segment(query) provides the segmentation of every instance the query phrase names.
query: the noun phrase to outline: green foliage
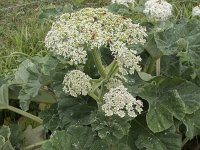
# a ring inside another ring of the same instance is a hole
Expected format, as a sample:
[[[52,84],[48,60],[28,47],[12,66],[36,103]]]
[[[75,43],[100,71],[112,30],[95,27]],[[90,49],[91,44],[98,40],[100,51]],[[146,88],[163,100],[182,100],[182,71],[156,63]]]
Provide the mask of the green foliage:
[[[132,126],[129,135],[129,142],[133,150],[134,149],[142,149],[144,148],[148,150],[155,150],[153,149],[160,150],[180,150],[182,142],[181,141],[181,136],[176,133],[175,134],[175,130],[174,126],[162,132],[156,133],[155,133],[150,130],[145,122],[145,117],[143,114],[142,116],[137,118],[138,119],[133,120],[131,126]],[[139,128],[140,130],[137,129]]]
[[[190,114],[199,109],[200,108],[199,101],[199,97],[200,89],[194,84],[178,78],[169,78],[160,77],[153,79],[150,83],[145,86],[144,86],[142,91],[139,95],[143,98],[148,100],[149,104],[149,110],[147,114],[147,123],[150,129],[154,132],[159,132],[169,128],[169,127],[173,125],[173,117],[178,118],[176,119],[182,120],[185,115],[186,114]],[[190,93],[185,92],[190,90],[194,91]]]
[[[180,150],[185,142],[184,138],[192,140],[196,136],[200,135],[200,63],[199,59],[200,55],[200,22],[198,18],[191,18],[191,10],[193,6],[197,5],[197,1],[184,1],[168,0],[174,5],[174,17],[165,22],[157,23],[147,19],[142,12],[144,1],[139,1],[134,7],[128,8],[123,5],[113,4],[105,5],[110,12],[131,18],[135,23],[139,23],[147,27],[147,31],[148,35],[146,45],[131,45],[130,48],[136,50],[142,59],[141,65],[142,71],[126,77],[127,81],[123,84],[133,96],[142,100],[144,107],[144,111],[135,118],[126,117],[122,118],[115,115],[109,117],[105,115],[101,108],[103,95],[108,91],[105,86],[108,81],[118,70],[114,62],[108,47],[101,47],[97,55],[99,55],[98,60],[93,57],[93,51],[88,51],[88,59],[85,65],[71,65],[65,58],[48,53],[44,45],[44,37],[49,29],[50,25],[60,14],[73,12],[81,8],[88,6],[98,6],[106,4],[104,0],[98,1],[77,0],[75,1],[60,1],[58,6],[55,1],[51,6],[48,2],[33,7],[36,7],[33,12],[25,11],[31,13],[31,20],[19,17],[29,25],[20,24],[18,19],[12,27],[3,28],[7,25],[0,26],[0,34],[5,39],[2,44],[3,51],[0,54],[0,90],[0,112],[1,125],[4,124],[0,130],[0,149],[7,150],[20,149],[24,149],[23,144],[27,141],[24,137],[24,129],[28,126],[19,115],[27,117],[43,125],[46,130],[47,137],[51,134],[49,139],[28,145],[29,148],[37,148],[41,146],[41,150],[144,150]],[[66,73],[73,69],[78,69],[89,75],[93,79],[92,84],[92,92],[85,96],[72,97],[63,92],[63,79]],[[156,68],[155,62],[159,57],[161,61],[161,76],[155,76]],[[102,62],[102,66],[105,76],[102,75],[96,63],[98,61]],[[16,118],[10,111],[17,113]],[[6,32],[10,33],[10,37],[6,37]],[[16,19],[18,15],[13,17]],[[37,10],[36,14],[33,13]]]
[[[69,96],[64,95],[60,97],[58,104],[58,111],[59,117],[61,120],[62,125],[66,126],[75,124],[78,125],[88,125],[91,123],[90,116],[92,110],[94,110],[94,108],[93,107],[88,105],[86,100],[84,103],[84,99],[77,100],[79,99]]]
[[[92,133],[91,129],[88,127],[71,126],[66,130],[68,131],[61,130],[63,131],[55,131],[55,133],[53,133],[49,141],[42,146],[42,150],[52,149],[53,150],[67,150],[71,149],[72,150],[76,150],[81,149],[86,150],[90,149],[90,148],[95,137],[95,133]],[[85,138],[86,137],[88,138]]]
[[[11,134],[10,129],[8,126],[2,126],[0,130],[0,149],[5,150],[14,150],[14,149],[11,144],[9,139]]]
[[[130,118],[120,118],[117,116],[112,117],[114,118],[105,117],[105,116],[102,112],[98,112],[96,116],[95,117],[95,121],[91,124],[92,126],[92,130],[98,132],[98,136],[102,139],[106,139],[108,141],[112,143],[113,142],[117,140],[122,139],[126,134],[127,136],[129,131],[130,125],[128,122]]]
[[[40,74],[38,70],[36,65],[29,60],[27,59],[20,64],[18,69],[15,73],[15,81],[20,84],[22,85],[22,89],[21,89],[18,97],[20,100],[20,105],[23,110],[28,110],[28,107],[30,102],[29,100],[34,97],[38,95],[38,92],[41,86],[39,79],[40,79]]]
[[[200,134],[200,122],[199,120],[200,110],[195,111],[193,114],[188,114],[184,117],[183,122],[185,125],[187,129],[186,134],[187,137],[191,139],[195,136]]]
[[[57,104],[53,104],[50,108],[45,110],[40,113],[40,116],[42,120],[43,118],[43,122],[44,126],[47,130],[54,131],[59,128],[62,127],[57,108],[58,107]]]

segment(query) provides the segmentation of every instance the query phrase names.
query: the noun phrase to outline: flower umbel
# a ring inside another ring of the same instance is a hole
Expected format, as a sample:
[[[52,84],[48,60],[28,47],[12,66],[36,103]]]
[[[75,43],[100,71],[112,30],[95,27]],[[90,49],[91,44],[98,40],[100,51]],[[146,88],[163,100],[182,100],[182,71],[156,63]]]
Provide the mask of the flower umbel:
[[[200,4],[199,6],[195,6],[192,10],[192,16],[200,16]]]
[[[126,51],[131,51],[127,47],[128,45],[139,44],[144,44],[146,35],[146,29],[138,24],[133,24],[131,19],[118,15],[116,15],[110,12],[105,8],[85,8],[81,10],[70,14],[68,13],[61,15],[59,19],[54,23],[51,30],[47,34],[45,39],[45,43],[46,47],[55,53],[63,56],[68,59],[71,63],[76,65],[81,64],[85,64],[87,59],[87,50],[97,49],[103,46],[110,46],[113,54],[117,59]],[[111,48],[115,47],[116,49]]]
[[[135,117],[139,114],[141,114],[143,105],[142,101],[138,100],[131,95],[123,85],[121,85],[115,88],[111,88],[109,92],[105,94],[103,98],[104,102],[103,106],[102,104],[102,109],[105,113],[106,116],[111,116],[115,114],[121,117],[121,118],[125,116],[126,114],[130,116],[131,117]]]
[[[151,18],[155,19],[157,21],[164,21],[168,19],[168,18],[172,16],[172,5],[164,0],[148,0],[145,4],[144,14],[145,14]]]
[[[90,91],[92,87],[90,82],[91,78],[83,72],[79,70],[73,70],[71,71],[65,75],[63,83],[64,84],[63,91],[68,94],[72,96],[77,97],[79,95],[87,95],[89,91]]]

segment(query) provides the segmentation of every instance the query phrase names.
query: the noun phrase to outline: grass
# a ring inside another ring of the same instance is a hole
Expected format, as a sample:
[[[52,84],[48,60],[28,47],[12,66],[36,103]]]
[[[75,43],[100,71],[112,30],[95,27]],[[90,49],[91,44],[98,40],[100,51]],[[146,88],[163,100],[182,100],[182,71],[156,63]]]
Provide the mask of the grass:
[[[17,68],[19,61],[25,57],[30,57],[36,55],[43,55],[47,52],[43,42],[45,36],[47,32],[50,28],[51,24],[48,20],[41,22],[39,18],[42,11],[47,8],[55,8],[55,9],[59,6],[63,6],[68,3],[72,3],[76,6],[89,6],[98,7],[103,5],[109,2],[109,0],[59,0],[56,1],[52,0],[0,0],[0,60],[0,75],[4,75],[9,73],[13,68]],[[191,17],[191,13],[192,7],[198,5],[198,0],[169,0],[167,1],[173,3],[175,14],[177,14],[177,17],[183,17],[181,16]]]
[[[50,22],[46,20],[42,22],[39,19],[41,12],[46,8],[51,8],[49,7],[55,8],[59,6],[63,6],[67,3],[72,3],[80,6],[83,2],[85,6],[99,6],[105,3],[105,0],[96,1],[97,3],[93,0],[86,1],[80,0],[59,0],[55,2],[54,0],[34,0],[36,1],[30,0],[1,0],[0,3],[0,46],[1,44],[0,51],[0,75],[4,75],[10,72],[14,68],[16,68],[20,60],[25,57],[30,57],[36,55],[44,55],[46,52],[43,41],[47,32],[50,28],[51,24]]]
[[[38,16],[40,9],[40,8],[44,6],[44,2],[43,4],[39,3],[34,3],[26,5],[22,5],[20,1],[13,1],[12,5],[13,9],[10,5],[10,8],[7,3],[3,1],[0,2],[0,19],[1,17],[0,26],[0,46],[1,44],[0,51],[0,74],[5,74],[9,72],[12,68],[16,68],[16,64],[17,65],[19,60],[23,57],[32,56],[38,53],[39,52],[45,52],[45,50],[43,42],[44,37],[50,25],[46,24],[42,24],[38,22]],[[8,9],[2,8],[3,7],[1,6],[4,6]],[[26,3],[28,3],[27,0]],[[17,7],[14,6],[19,6]]]

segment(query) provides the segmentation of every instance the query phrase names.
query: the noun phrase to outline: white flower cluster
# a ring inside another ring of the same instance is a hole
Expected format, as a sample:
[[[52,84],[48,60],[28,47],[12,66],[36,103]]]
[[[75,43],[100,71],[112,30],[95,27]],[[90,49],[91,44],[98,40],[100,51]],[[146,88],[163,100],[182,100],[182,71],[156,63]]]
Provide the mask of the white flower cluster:
[[[129,115],[131,117],[135,117],[139,114],[141,114],[142,110],[143,104],[141,100],[136,100],[127,90],[123,85],[122,85],[115,88],[111,88],[108,93],[105,94],[103,98],[104,102],[105,102],[102,106],[102,110],[104,111],[106,116],[111,116],[115,114],[121,117],[122,119],[126,114]]]
[[[200,4],[199,6],[195,6],[192,10],[192,16],[200,16]]]
[[[145,8],[143,12],[145,14],[151,18],[155,19],[157,21],[164,21],[168,19],[168,18],[172,16],[172,5],[164,0],[148,0],[145,4]]]
[[[87,95],[88,93],[92,88],[91,84],[90,82],[91,78],[83,72],[79,70],[73,70],[71,71],[65,75],[63,83],[64,84],[63,91],[68,94],[72,96],[77,97],[79,95]]]
[[[85,8],[81,10],[70,14],[63,14],[53,25],[51,30],[47,34],[45,39],[45,43],[46,47],[57,54],[62,55],[66,58],[69,59],[72,64],[84,64],[87,59],[87,54],[86,50],[99,48],[102,46],[110,46],[110,49],[115,57],[120,62],[120,66],[124,66],[132,72],[134,68],[140,68],[138,64],[140,59],[133,50],[127,48],[128,45],[137,44],[144,44],[146,35],[146,29],[138,24],[133,24],[131,19],[126,18],[122,16],[113,14],[109,12],[106,8]],[[128,62],[124,59],[128,59],[131,58]]]
[[[128,7],[129,4],[134,5],[135,1],[136,0],[112,0],[112,3],[115,3],[124,5]]]

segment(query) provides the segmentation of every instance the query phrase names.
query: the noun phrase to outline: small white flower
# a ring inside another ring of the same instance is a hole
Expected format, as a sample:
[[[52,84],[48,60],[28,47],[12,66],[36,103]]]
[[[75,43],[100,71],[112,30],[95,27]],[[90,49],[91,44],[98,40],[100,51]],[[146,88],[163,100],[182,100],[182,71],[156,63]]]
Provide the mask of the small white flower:
[[[65,75],[63,83],[64,84],[63,91],[68,94],[72,96],[77,97],[79,95],[87,95],[89,91],[90,91],[92,87],[90,82],[91,78],[83,72],[79,70],[73,70],[71,71]]]
[[[115,3],[124,5],[128,7],[128,4],[134,5],[135,1],[136,0],[112,0],[112,3]]]
[[[119,68],[119,72],[123,75],[132,74],[134,74],[135,70],[138,71],[142,70],[141,69],[140,65],[139,67],[139,62],[141,61],[141,57],[140,56],[136,56],[136,51],[129,50],[125,52],[124,53],[122,56],[117,59],[118,61]]]
[[[199,6],[195,6],[192,10],[192,16],[200,16],[200,4]]]
[[[168,19],[168,18],[172,16],[172,5],[164,0],[148,0],[145,4],[145,8],[143,12],[145,14],[151,18],[152,18],[158,21],[164,21]]]
[[[139,114],[141,113],[142,109],[143,106],[141,101],[140,100],[136,100],[127,90],[123,85],[121,85],[115,88],[111,88],[108,93],[105,94],[103,98],[104,102],[103,106],[102,104],[102,109],[105,113],[106,116],[111,116],[115,114],[121,117],[122,119],[126,114],[129,115],[131,117],[136,117],[138,113]]]

